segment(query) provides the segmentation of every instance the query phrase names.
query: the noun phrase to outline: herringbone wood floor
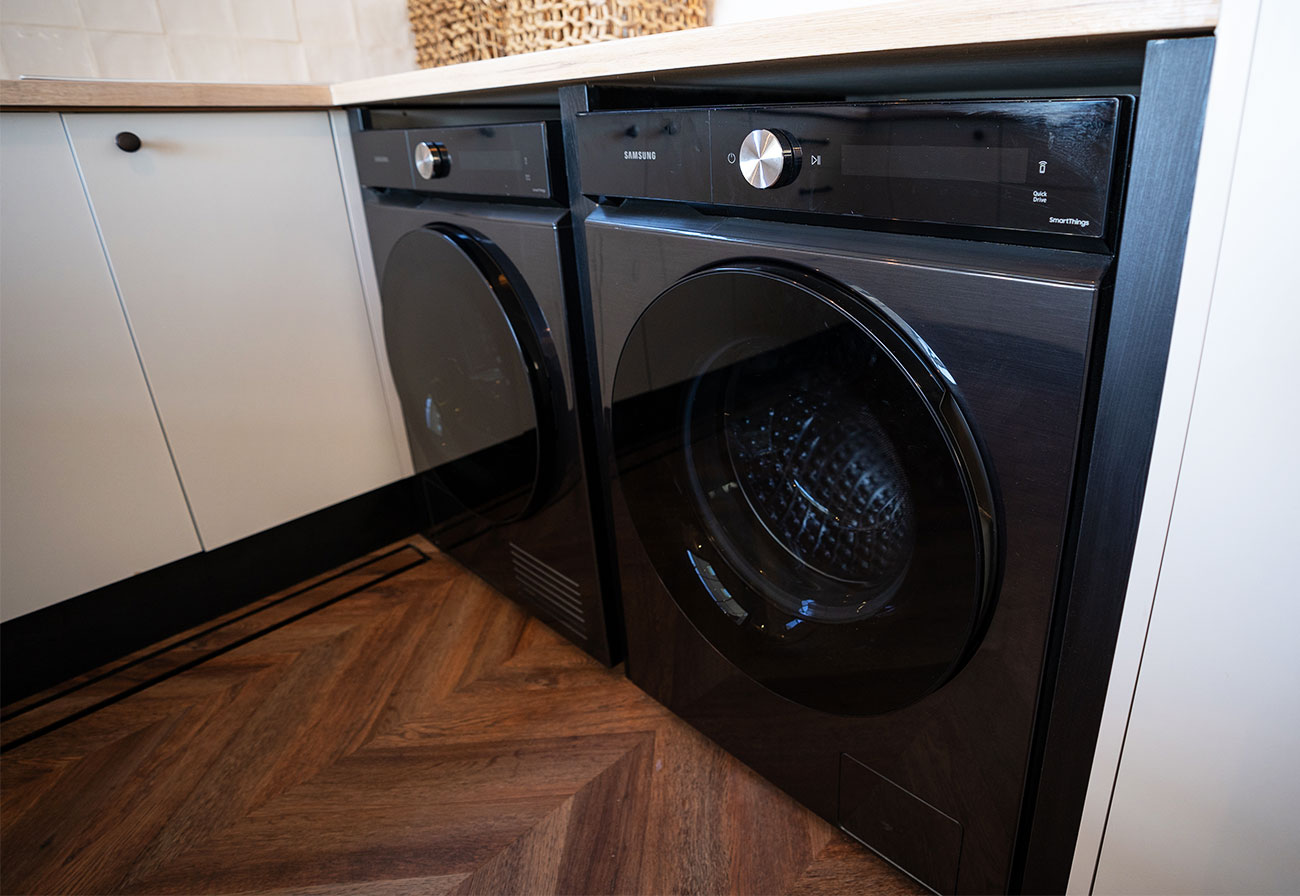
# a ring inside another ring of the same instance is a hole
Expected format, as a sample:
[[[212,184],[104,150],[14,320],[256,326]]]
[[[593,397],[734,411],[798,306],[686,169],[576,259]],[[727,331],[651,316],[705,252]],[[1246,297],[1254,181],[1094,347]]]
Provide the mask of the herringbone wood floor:
[[[613,671],[602,667],[420,539],[413,539],[5,710],[0,739],[0,883],[6,894],[29,893],[916,893],[916,885],[720,751]]]

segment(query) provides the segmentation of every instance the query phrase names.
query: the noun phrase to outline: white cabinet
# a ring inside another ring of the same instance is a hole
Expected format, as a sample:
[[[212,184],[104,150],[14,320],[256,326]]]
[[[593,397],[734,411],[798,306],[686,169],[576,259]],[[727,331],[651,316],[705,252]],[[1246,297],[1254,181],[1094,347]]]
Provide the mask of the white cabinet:
[[[198,551],[199,545],[59,116],[39,114],[5,114],[0,120],[0,472],[0,617],[6,620]]]
[[[362,292],[328,112],[68,114],[64,118],[140,354],[205,549],[217,547],[394,481],[401,475]],[[119,131],[136,134],[143,146],[131,154],[114,144]]]

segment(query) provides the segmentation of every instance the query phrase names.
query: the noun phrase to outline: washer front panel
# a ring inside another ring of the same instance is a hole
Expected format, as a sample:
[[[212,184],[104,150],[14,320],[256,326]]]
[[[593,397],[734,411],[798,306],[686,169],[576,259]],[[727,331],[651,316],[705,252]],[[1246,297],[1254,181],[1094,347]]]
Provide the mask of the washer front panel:
[[[1091,327],[1109,260],[1080,253],[706,217],[675,216],[630,204],[621,209],[600,209],[586,221],[604,403],[617,423],[627,392],[666,395],[696,376],[700,345],[722,343],[737,319],[758,311],[751,291],[735,290],[730,310],[720,301],[698,302],[670,320],[647,314],[657,297],[698,271],[717,266],[794,265],[869,297],[911,328],[955,386],[994,480],[1000,524],[996,601],[972,655],[948,681],[910,704],[876,715],[845,715],[791,700],[760,681],[711,644],[675,598],[679,584],[661,575],[663,545],[679,545],[692,520],[683,516],[678,533],[658,528],[665,544],[651,543],[637,516],[639,470],[661,464],[659,442],[620,440],[613,507],[628,638],[628,676],[687,721],[830,821],[839,823],[842,756],[847,756],[962,826],[957,892],[996,892],[1006,888],[1021,799],[1041,669],[1064,541],[1082,413]],[[745,422],[722,430],[722,449],[736,452],[751,430]],[[854,571],[814,552],[805,556],[822,570],[847,578]],[[969,558],[952,558],[952,567],[970,569]],[[743,396],[732,390],[732,406],[744,410]],[[728,400],[727,383],[716,393],[723,407]],[[799,368],[771,375],[799,378]]]

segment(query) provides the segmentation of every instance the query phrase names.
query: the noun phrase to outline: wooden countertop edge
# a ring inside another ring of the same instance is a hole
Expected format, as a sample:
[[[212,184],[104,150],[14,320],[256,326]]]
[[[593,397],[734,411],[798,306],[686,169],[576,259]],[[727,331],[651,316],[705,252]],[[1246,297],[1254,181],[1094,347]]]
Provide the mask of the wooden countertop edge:
[[[769,19],[572,47],[335,84],[230,84],[163,82],[47,80],[0,81],[0,107],[7,110],[312,109],[414,99],[518,87],[554,85],[621,76],[651,75],[702,68],[939,47],[1129,35],[1169,35],[1212,32],[1217,24],[1220,0],[1028,0],[1019,4],[998,0],[881,0],[873,5],[778,19]]]
[[[330,88],[323,84],[236,84],[116,81],[29,80],[0,81],[0,107],[9,111],[63,109],[76,109],[92,111],[162,109],[313,109],[333,107]]]
[[[336,105],[344,106],[523,86],[557,84],[628,75],[653,74],[698,68],[938,47],[1123,35],[1168,35],[1212,32],[1218,21],[1219,0],[1038,0],[1013,4],[1002,0],[884,0],[871,6],[661,34],[482,61],[336,84],[330,89]]]

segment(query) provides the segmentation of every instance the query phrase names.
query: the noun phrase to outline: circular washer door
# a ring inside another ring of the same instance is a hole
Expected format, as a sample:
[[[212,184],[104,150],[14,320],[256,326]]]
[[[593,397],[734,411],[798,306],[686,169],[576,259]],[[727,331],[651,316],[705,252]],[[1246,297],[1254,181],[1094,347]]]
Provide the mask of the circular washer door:
[[[541,347],[545,324],[517,274],[510,275],[485,238],[458,228],[436,224],[405,234],[392,248],[385,265],[381,291],[386,348],[405,423],[416,473],[432,472],[443,490],[464,508],[493,523],[505,523],[531,514],[544,499],[555,436],[555,404],[552,390],[558,386]]]
[[[674,601],[704,637],[738,668],[776,693],[809,707],[851,715],[883,713],[913,703],[949,680],[972,654],[985,628],[994,600],[997,552],[994,501],[988,472],[945,367],[901,320],[865,295],[804,270],[760,263],[708,268],[679,282],[657,298],[636,323],[621,354],[614,384],[613,425],[619,479],[636,533]]]

